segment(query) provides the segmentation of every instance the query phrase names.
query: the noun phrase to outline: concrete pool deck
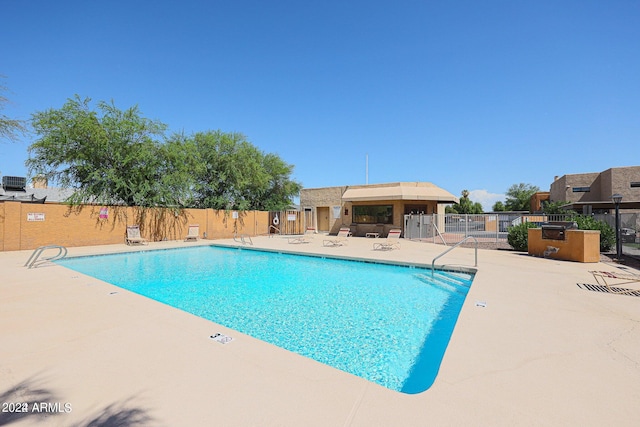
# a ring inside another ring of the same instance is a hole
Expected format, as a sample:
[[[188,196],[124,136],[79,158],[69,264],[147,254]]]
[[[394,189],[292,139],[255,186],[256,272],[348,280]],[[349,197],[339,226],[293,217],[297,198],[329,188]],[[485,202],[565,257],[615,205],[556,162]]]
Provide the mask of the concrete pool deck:
[[[32,251],[1,252],[0,260],[0,425],[76,426],[95,425],[219,426],[504,426],[527,425],[636,426],[640,417],[640,298],[585,290],[577,284],[596,282],[588,270],[621,271],[619,266],[600,263],[588,264],[542,259],[511,251],[479,250],[478,270],[433,386],[422,394],[408,395],[396,392],[200,318],[57,265],[46,265],[32,269],[22,267]],[[286,238],[254,237],[254,247],[281,250],[429,264],[445,247],[402,240],[400,250],[372,251],[374,239],[350,238],[346,247],[323,247],[321,234],[308,244],[289,244]],[[190,242],[160,242],[141,247],[118,245],[68,248],[71,256],[211,244],[240,245],[230,240]],[[436,262],[450,266],[473,267],[473,249],[457,248]],[[234,341],[223,345],[208,338],[218,332],[234,337]],[[16,403],[28,403],[27,412],[16,412]]]

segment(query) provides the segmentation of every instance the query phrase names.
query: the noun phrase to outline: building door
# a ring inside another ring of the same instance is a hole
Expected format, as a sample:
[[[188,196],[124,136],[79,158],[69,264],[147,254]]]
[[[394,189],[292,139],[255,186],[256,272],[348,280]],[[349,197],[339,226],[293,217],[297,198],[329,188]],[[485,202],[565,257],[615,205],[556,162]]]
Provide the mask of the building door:
[[[317,207],[317,211],[318,219],[317,217],[318,225],[318,231],[327,232],[329,231],[329,216],[330,208],[328,207]]]
[[[312,208],[304,208],[304,220],[303,218],[304,224],[304,228],[313,228],[315,227],[313,219],[313,213]]]

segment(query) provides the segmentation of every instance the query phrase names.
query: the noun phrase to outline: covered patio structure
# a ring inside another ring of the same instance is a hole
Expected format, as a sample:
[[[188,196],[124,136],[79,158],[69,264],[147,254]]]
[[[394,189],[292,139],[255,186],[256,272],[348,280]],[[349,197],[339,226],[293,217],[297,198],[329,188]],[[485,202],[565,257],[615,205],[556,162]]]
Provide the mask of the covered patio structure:
[[[301,189],[300,200],[301,209],[305,211],[306,227],[314,227],[321,232],[336,233],[340,227],[349,227],[354,236],[364,236],[385,237],[390,229],[398,228],[404,231],[404,215],[413,213],[436,214],[444,214],[445,206],[454,203],[458,203],[459,199],[447,191],[429,182],[399,182],[381,184]]]

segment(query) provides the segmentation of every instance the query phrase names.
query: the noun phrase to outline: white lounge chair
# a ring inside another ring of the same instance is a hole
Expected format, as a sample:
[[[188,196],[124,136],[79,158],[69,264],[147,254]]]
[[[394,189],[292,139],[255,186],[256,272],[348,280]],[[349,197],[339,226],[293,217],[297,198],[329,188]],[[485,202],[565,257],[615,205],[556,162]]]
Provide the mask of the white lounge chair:
[[[312,241],[315,236],[316,232],[316,229],[312,227],[308,227],[305,232],[305,234],[301,236],[293,237],[288,238],[288,243],[293,244],[308,243]]]
[[[378,243],[374,243],[373,248],[375,250],[385,250],[400,249],[400,241],[401,229],[391,229],[387,236],[386,241]]]
[[[345,245],[347,243],[347,239],[351,234],[350,228],[346,227],[341,227],[335,239],[327,239],[323,240],[323,246],[330,246],[332,247]]]
[[[193,225],[189,225],[188,232],[187,236],[186,236],[184,241],[197,241],[199,238],[199,226],[200,225],[197,224]]]
[[[142,238],[140,232],[140,227],[137,225],[127,226],[127,235],[125,240],[127,245],[140,244],[146,245],[148,243],[147,239]]]

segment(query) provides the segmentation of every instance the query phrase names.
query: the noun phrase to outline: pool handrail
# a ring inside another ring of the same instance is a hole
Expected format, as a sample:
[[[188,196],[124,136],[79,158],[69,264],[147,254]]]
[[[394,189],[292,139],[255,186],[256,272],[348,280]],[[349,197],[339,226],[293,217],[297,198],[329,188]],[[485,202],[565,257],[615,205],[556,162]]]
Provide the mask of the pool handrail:
[[[48,245],[36,248],[27,261],[24,266],[30,269],[39,264],[49,261],[54,261],[59,259],[63,259],[67,254],[67,248],[63,246],[59,245]],[[40,259],[40,257],[46,249],[58,249],[58,253],[52,256]]]
[[[270,225],[268,229],[268,237],[273,237],[273,234],[282,234],[282,231],[277,227],[273,225]],[[272,230],[276,232],[272,233]]]
[[[253,246],[253,243],[250,235],[246,234],[234,234],[233,240],[236,242],[242,243],[244,245],[248,244],[252,246]],[[240,237],[240,241],[237,240],[237,237]],[[248,241],[245,240],[245,238],[248,238]]]
[[[478,263],[478,240],[473,236],[467,236],[462,240],[438,255],[432,260],[431,267],[431,272],[432,278],[434,274],[435,261],[446,254],[462,244],[469,239],[473,239],[475,242],[475,262],[474,267],[477,267]]]

